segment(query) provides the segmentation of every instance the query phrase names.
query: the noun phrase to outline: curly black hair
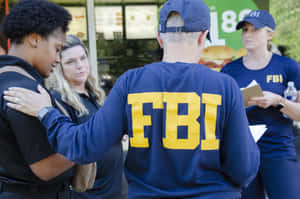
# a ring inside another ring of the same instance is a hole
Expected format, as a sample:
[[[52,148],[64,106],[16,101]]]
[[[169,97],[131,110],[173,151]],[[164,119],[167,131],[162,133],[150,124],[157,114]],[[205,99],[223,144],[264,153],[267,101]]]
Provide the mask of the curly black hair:
[[[1,31],[0,33],[0,46],[7,54],[7,40],[2,33]]]
[[[60,28],[64,33],[67,32],[69,23],[72,19],[72,17],[68,11],[62,7],[54,3],[44,0],[21,0],[17,3],[16,3],[9,13],[4,19],[2,23],[2,30],[4,34],[7,38],[10,38],[12,43],[19,44],[23,42],[24,37],[32,33],[36,33],[40,35],[44,38],[46,38],[58,28]]]

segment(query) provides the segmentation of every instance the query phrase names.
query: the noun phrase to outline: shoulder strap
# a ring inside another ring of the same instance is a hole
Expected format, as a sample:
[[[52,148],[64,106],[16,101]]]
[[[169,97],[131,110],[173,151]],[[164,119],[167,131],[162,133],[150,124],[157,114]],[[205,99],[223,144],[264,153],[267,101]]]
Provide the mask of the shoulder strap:
[[[0,75],[1,73],[10,72],[15,72],[23,75],[33,80],[37,80],[36,79],[23,69],[17,66],[7,66],[0,68]],[[55,102],[58,107],[64,115],[70,117],[70,116],[66,110],[58,101],[58,100],[55,99]]]
[[[7,66],[0,68],[0,75],[1,73],[10,72],[15,72],[23,75],[33,80],[37,80],[36,79],[23,69],[17,66]]]
[[[58,107],[64,115],[70,117],[68,118],[72,118],[70,116],[64,107],[59,103],[57,99],[55,99],[55,102]]]

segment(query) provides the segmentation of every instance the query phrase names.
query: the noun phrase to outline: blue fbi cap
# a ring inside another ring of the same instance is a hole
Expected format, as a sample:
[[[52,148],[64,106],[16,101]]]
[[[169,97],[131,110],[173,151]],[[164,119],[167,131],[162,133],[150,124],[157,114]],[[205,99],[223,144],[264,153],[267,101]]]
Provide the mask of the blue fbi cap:
[[[274,19],[270,13],[264,10],[253,10],[255,11],[251,11],[248,15],[246,15],[244,19],[237,24],[236,29],[238,30],[242,28],[245,22],[247,22],[253,25],[254,27],[259,28],[268,27],[272,29],[273,30],[275,30],[276,25]]]
[[[201,0],[168,0],[163,6],[160,11],[159,18],[159,26],[158,30],[160,33],[173,32],[198,32],[208,30],[210,29],[210,12],[208,6]],[[183,20],[185,24],[181,27],[167,27],[166,24],[168,18],[171,12],[175,12],[179,13]],[[209,34],[208,37],[209,40]]]

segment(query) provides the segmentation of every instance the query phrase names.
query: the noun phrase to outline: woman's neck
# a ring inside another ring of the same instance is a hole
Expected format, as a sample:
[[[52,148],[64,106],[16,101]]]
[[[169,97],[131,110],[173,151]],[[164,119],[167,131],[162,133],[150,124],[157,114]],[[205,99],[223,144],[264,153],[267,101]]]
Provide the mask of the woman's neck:
[[[257,70],[265,68],[269,63],[272,57],[272,52],[270,52],[266,49],[262,49],[264,50],[248,50],[246,55],[243,58],[243,63],[248,69]]]
[[[30,53],[31,51],[27,48],[23,46],[20,45],[16,46],[17,45],[12,45],[9,51],[8,50],[8,55],[15,56],[20,58],[26,61],[32,65],[32,61],[31,58],[32,58]],[[25,52],[27,53],[24,53]]]
[[[85,95],[89,96],[88,91],[85,86],[85,84],[81,85],[73,85],[73,87],[77,93],[81,94],[85,94]]]

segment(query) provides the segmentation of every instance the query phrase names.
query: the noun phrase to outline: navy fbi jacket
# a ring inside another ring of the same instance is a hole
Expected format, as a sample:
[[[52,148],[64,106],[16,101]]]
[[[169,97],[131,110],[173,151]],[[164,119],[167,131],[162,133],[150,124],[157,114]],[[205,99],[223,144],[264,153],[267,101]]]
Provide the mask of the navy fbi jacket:
[[[246,186],[256,175],[259,165],[259,151],[249,131],[243,100],[240,90],[232,78],[227,75],[215,72],[200,64],[174,63],[161,62],[150,64],[140,68],[128,71],[120,77],[111,91],[102,108],[93,115],[89,121],[80,125],[76,125],[53,108],[43,120],[43,125],[47,128],[48,138],[57,151],[76,163],[86,163],[101,159],[109,147],[118,142],[124,133],[129,133],[130,143],[125,172],[129,185],[128,198],[193,198],[210,199],[215,198],[230,199],[239,198],[241,187]]]
[[[242,57],[230,63],[223,68],[221,71],[233,77],[241,88],[249,85],[251,81],[255,80],[261,86],[262,90],[272,92],[279,95],[284,96],[284,91],[287,87],[288,81],[293,81],[297,90],[300,91],[300,67],[298,63],[290,58],[273,54],[271,60],[265,68],[258,70],[249,70],[243,63]],[[295,159],[297,156],[294,141],[294,134],[292,128],[292,120],[284,117],[282,113],[272,106],[266,109],[261,108],[257,106],[252,106],[246,109],[249,123],[254,124],[263,124],[267,125],[267,130],[259,141],[258,146],[260,150],[262,158],[285,159]]]

